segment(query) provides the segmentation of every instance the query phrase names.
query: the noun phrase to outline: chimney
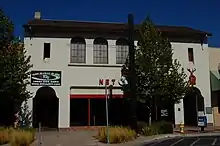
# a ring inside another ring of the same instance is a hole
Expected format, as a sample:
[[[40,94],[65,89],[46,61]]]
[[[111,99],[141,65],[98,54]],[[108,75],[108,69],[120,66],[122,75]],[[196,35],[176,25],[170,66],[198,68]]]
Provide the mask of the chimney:
[[[39,11],[35,11],[34,19],[41,19],[41,12]]]

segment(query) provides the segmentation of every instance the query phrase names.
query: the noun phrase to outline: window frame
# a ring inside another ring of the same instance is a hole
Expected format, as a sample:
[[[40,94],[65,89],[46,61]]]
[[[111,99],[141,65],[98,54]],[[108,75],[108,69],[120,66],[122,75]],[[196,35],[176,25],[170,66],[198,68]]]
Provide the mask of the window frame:
[[[127,40],[125,39],[121,39],[123,38],[119,39],[116,41],[116,64],[125,64],[127,59],[128,59],[129,53],[129,44]],[[123,53],[124,55],[121,54]],[[122,56],[124,57],[121,57]]]
[[[102,38],[96,38],[93,43],[93,64],[108,64],[109,62],[108,58],[109,59],[108,47],[108,43],[106,39]]]
[[[75,37],[71,39],[70,48],[70,63],[86,63],[86,44],[85,39],[84,39],[80,37]]]

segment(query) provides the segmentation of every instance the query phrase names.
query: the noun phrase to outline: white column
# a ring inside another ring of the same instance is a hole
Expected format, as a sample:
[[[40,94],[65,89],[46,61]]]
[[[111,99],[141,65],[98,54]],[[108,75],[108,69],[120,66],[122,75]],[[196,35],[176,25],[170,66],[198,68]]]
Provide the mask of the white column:
[[[64,86],[58,87],[56,88],[56,92],[59,99],[59,118],[58,127],[61,128],[68,128],[70,125],[70,101],[69,92],[70,92],[68,87],[63,85]]]
[[[175,124],[180,124],[182,121],[184,124],[184,111],[183,100],[182,98],[179,104],[175,104],[174,108],[175,106]]]

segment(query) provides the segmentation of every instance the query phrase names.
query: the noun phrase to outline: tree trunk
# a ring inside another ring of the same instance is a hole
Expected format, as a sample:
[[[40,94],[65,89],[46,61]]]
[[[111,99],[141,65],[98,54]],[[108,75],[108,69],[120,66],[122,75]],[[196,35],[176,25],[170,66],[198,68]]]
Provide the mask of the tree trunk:
[[[157,105],[155,103],[155,120],[157,121],[158,120],[158,116]]]
[[[159,120],[158,119],[158,113],[157,109],[158,111],[157,106],[156,96],[153,96],[154,105],[153,103],[154,107],[155,113],[155,121]]]

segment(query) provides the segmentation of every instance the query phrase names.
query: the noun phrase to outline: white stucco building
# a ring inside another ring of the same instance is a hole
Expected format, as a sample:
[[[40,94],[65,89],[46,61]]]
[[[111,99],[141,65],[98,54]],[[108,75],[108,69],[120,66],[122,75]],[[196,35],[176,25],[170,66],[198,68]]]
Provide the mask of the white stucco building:
[[[211,89],[211,98],[212,102],[213,116],[213,122],[215,127],[219,127],[220,125],[220,79],[220,48],[213,47],[209,47],[209,56],[210,62],[209,60],[210,66],[209,64],[210,69],[210,73]]]
[[[33,97],[41,96],[42,102],[48,96],[53,96],[50,89],[54,89],[56,95],[58,100],[54,103],[48,100],[46,105],[39,101],[35,106],[32,98],[29,102],[30,109],[33,109],[33,117],[37,122],[42,121],[46,118],[50,117],[50,121],[43,123],[43,127],[55,122],[59,128],[67,128],[71,126],[78,125],[80,120],[84,122],[82,125],[99,125],[99,121],[104,121],[103,116],[104,112],[100,113],[98,111],[105,111],[105,105],[103,101],[96,101],[91,99],[105,99],[104,92],[105,94],[104,85],[99,84],[109,78],[110,83],[114,82],[113,97],[118,98],[122,98],[123,94],[118,84],[121,74],[121,67],[128,53],[128,48],[126,38],[127,24],[112,23],[90,22],[51,20],[44,20],[37,17],[24,25],[25,31],[24,43],[28,55],[31,55],[31,63],[33,63],[31,85],[27,88],[33,93]],[[204,98],[205,111],[211,109],[209,65],[209,56],[207,38],[208,33],[190,28],[186,27],[157,26],[160,31],[171,40],[174,51],[174,58],[178,59],[186,71],[187,75],[189,75],[187,68],[191,69],[196,68],[194,75],[196,76],[196,87],[199,88]],[[179,104],[175,105],[175,124],[178,124],[184,120],[184,110],[183,101]],[[213,124],[213,119],[212,113],[206,112],[208,123]],[[52,88],[46,88],[41,91],[43,84],[50,86]],[[40,118],[35,117],[40,114],[46,114]],[[76,102],[71,102],[71,99],[80,99]],[[51,107],[57,102],[59,107]],[[57,114],[56,119],[50,116]],[[39,107],[44,110],[40,112]],[[72,115],[78,115],[74,117],[71,118]],[[99,102],[104,104],[95,104]],[[96,108],[100,105],[100,109]],[[137,41],[134,42],[137,46]],[[191,56],[189,58],[189,52]]]

